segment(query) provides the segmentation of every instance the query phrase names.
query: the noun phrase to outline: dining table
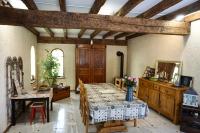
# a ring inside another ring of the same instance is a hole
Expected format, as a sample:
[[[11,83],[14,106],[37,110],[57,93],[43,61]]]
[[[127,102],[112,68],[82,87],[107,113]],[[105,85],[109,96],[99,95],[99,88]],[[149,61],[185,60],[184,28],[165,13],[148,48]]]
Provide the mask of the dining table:
[[[149,111],[147,103],[135,97],[133,97],[133,101],[126,101],[125,99],[126,95],[126,91],[120,89],[113,84],[109,83],[100,83],[96,84],[85,84],[84,86],[87,92],[87,97],[89,105],[90,117],[90,123],[93,124],[98,124],[103,123],[103,127],[102,125],[98,130],[99,133],[104,132],[126,131],[127,131],[127,127],[124,124],[125,121],[128,121],[140,119],[144,119],[148,115]]]
[[[43,102],[45,103],[47,120],[48,123],[50,118],[49,115],[49,103],[51,103],[51,111],[53,108],[51,100],[53,96],[53,94],[52,89],[48,89],[50,90],[35,90],[27,91],[27,92],[23,94],[19,94],[15,96],[12,96],[10,97],[11,101],[11,124],[13,127],[16,123],[16,102],[20,101],[20,102],[24,103],[22,105],[23,112],[25,112],[26,102],[26,101],[37,102]]]

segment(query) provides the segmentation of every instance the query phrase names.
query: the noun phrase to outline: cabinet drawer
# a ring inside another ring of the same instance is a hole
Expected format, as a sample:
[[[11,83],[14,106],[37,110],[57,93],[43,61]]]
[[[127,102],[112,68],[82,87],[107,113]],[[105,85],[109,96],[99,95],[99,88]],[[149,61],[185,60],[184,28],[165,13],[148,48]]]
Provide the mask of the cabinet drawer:
[[[170,95],[175,96],[176,91],[172,89],[165,87],[160,87],[160,92]]]
[[[152,83],[145,81],[140,80],[139,84],[141,87],[148,88],[153,86],[153,83]]]

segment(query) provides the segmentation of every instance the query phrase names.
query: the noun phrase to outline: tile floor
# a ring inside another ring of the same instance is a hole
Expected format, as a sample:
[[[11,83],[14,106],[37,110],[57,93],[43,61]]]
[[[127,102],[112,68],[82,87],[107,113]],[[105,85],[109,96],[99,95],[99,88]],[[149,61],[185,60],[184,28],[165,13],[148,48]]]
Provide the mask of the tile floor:
[[[79,95],[74,94],[74,92],[71,92],[71,98],[61,100],[55,103],[54,104],[54,110],[50,112],[50,122],[48,123],[43,124],[41,120],[37,114],[36,119],[30,126],[29,119],[29,114],[28,112],[22,115],[21,116],[18,120],[16,126],[11,127],[8,133],[84,133],[84,127],[81,121],[81,117],[79,112]],[[170,121],[151,110],[150,109],[150,113],[148,117],[143,120],[139,120],[138,122],[138,126],[137,127],[133,127],[133,122],[126,122],[126,124],[128,128],[128,133],[180,133],[179,128],[179,126],[175,125]],[[89,132],[91,132],[95,133],[96,129],[96,127],[94,126],[90,126]]]

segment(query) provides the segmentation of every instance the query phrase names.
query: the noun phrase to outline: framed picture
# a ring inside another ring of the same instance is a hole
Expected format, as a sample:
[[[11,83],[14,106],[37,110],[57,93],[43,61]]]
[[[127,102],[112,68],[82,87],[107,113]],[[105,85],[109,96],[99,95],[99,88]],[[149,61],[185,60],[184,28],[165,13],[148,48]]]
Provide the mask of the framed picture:
[[[184,94],[183,97],[183,105],[188,106],[194,107],[198,107],[198,95],[186,94]]]

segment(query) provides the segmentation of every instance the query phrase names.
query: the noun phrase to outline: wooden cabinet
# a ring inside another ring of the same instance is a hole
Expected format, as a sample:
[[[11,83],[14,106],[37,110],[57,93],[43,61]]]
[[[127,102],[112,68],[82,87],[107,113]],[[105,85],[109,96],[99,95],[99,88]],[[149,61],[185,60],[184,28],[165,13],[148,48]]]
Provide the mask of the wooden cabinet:
[[[53,95],[52,102],[53,102],[66,98],[70,97],[70,86],[66,86],[61,88],[59,87],[54,87],[53,90]]]
[[[151,88],[153,89],[149,89],[148,92],[149,92],[148,95],[148,105],[155,109],[157,112],[159,109],[159,99],[160,95],[159,97],[159,91],[155,89]]]
[[[78,81],[79,77],[84,83],[96,83],[105,82],[106,78],[106,46],[104,45],[87,45],[83,44],[85,45],[77,45],[76,50],[76,85],[78,85]]]
[[[139,79],[139,93],[138,97],[142,100],[148,103],[149,108],[150,107],[161,114],[172,120],[175,124],[179,123],[180,115],[180,110],[182,102],[182,97],[183,93],[186,89],[187,88],[182,88],[174,87],[170,84],[161,82],[157,82],[148,80],[143,78]]]

